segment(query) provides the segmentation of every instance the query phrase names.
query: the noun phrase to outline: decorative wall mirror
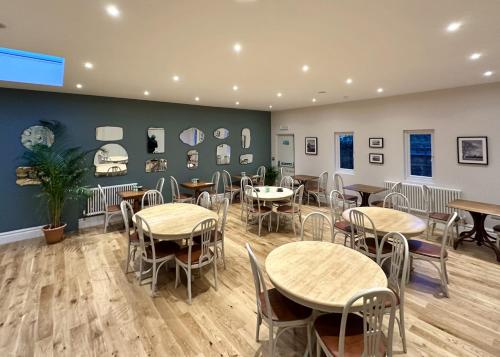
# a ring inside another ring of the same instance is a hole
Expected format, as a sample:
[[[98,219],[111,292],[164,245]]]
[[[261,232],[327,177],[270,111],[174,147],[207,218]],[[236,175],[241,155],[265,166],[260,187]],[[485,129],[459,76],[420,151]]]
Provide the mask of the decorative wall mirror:
[[[242,148],[250,148],[251,142],[251,133],[249,128],[243,128],[241,134]]]
[[[165,152],[165,132],[164,128],[148,128],[147,135],[147,153],[152,154],[159,154]]]
[[[226,165],[230,164],[231,149],[230,145],[226,144],[221,144],[217,146],[216,153],[217,157],[216,161],[217,165]]]
[[[167,170],[167,160],[165,159],[150,159],[152,160],[147,160],[145,164],[145,170],[147,173],[158,172],[163,172]]]
[[[192,127],[181,132],[180,135],[180,140],[184,143],[191,146],[195,146],[203,142],[204,140],[204,132],[197,128]]]
[[[197,150],[189,150],[187,153],[187,168],[190,169],[194,169],[198,168],[198,159],[199,155]]]
[[[35,168],[33,167],[22,166],[16,168],[16,184],[20,186],[34,185],[38,185],[42,183],[39,181],[37,173]]]
[[[225,139],[229,137],[229,130],[225,128],[219,128],[214,131],[214,137],[220,139]]]
[[[118,141],[123,139],[123,128],[119,127],[108,126],[105,126],[101,127],[97,127],[96,130],[96,140],[101,141]]]
[[[106,176],[121,176],[127,174],[127,170],[128,156],[127,152],[121,145],[113,143],[104,145],[99,149],[97,151],[94,157],[95,172],[95,176],[99,177]]]
[[[239,160],[241,165],[245,165],[253,163],[253,154],[242,154],[241,156],[240,154]]]
[[[31,150],[33,146],[37,144],[41,144],[45,145],[49,147],[53,145],[54,141],[54,133],[48,128],[44,126],[36,125],[37,126],[32,126],[24,130],[21,136],[21,142],[27,149]]]

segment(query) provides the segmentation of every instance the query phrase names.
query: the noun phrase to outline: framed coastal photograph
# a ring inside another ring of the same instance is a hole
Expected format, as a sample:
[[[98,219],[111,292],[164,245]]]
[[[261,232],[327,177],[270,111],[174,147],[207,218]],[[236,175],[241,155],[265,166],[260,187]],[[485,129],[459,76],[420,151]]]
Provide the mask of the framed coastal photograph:
[[[369,156],[369,163],[374,164],[380,164],[378,165],[384,164],[384,154],[376,153],[370,153]]]
[[[147,173],[158,172],[163,172],[167,170],[167,160],[165,159],[150,159],[152,160],[147,160],[145,164],[145,170]]]
[[[369,148],[383,148],[384,146],[384,139],[382,138],[369,138]]]
[[[317,137],[305,137],[305,154],[308,155],[317,155],[317,151],[318,149],[317,147],[318,141]]]
[[[147,153],[152,154],[160,154],[165,152],[165,133],[164,128],[148,128],[147,133]]]
[[[458,163],[461,164],[488,165],[488,142],[486,136],[478,136],[474,137],[457,137],[457,147]]]

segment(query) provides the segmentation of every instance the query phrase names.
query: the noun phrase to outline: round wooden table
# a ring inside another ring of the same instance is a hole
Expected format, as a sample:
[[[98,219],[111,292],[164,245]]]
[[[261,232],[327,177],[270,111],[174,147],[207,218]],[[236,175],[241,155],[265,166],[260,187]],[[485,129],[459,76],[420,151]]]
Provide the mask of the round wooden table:
[[[359,290],[380,287],[387,287],[387,279],[382,269],[372,260],[363,254],[339,244],[317,241],[302,241],[285,244],[275,249],[266,257],[265,267],[270,280],[281,293],[290,299],[302,305],[307,306],[313,309],[328,312],[341,312],[349,299]],[[354,306],[360,306],[362,302],[358,301]]]
[[[133,222],[136,223],[135,216],[138,215],[148,223],[155,239],[164,240],[176,240],[189,238],[193,229],[197,223],[203,220],[211,218],[218,219],[217,213],[197,205],[186,203],[170,203],[146,208],[137,213],[133,217]],[[148,231],[144,229],[146,233]]]
[[[293,190],[286,188],[282,188],[282,192],[277,191],[279,187],[273,186],[260,186],[255,188],[260,190],[257,193],[259,200],[268,202],[284,200],[293,196],[294,192]],[[256,199],[257,198],[253,190],[251,196]],[[269,189],[269,192],[266,190]]]
[[[381,235],[391,232],[399,232],[407,238],[419,235],[425,231],[427,227],[426,223],[421,219],[411,214],[388,208],[374,207],[358,207],[356,208],[349,209],[343,212],[342,216],[346,221],[350,220],[349,215],[351,210],[354,209],[358,210],[366,214],[373,222],[377,231]],[[371,229],[370,224],[366,220],[367,227],[364,228]]]

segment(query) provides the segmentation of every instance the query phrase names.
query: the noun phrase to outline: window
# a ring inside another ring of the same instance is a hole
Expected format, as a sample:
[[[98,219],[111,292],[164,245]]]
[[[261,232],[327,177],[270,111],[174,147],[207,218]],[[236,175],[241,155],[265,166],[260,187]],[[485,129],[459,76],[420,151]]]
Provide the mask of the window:
[[[353,151],[354,145],[354,138],[353,133],[335,133],[336,141],[337,163],[337,169],[342,170],[354,170],[354,155]]]
[[[433,143],[433,131],[429,130],[423,130],[419,131],[405,131],[406,171],[406,176],[409,178],[429,179],[433,177],[433,151],[432,147]]]

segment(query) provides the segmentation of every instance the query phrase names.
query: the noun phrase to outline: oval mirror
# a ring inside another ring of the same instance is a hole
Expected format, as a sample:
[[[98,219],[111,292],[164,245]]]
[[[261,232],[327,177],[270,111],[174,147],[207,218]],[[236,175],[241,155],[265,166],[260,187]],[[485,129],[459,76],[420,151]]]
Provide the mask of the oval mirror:
[[[128,153],[121,145],[113,143],[104,145],[98,149],[94,157],[95,176],[99,177],[108,176],[119,176],[126,175],[127,173]]]
[[[32,126],[24,130],[21,136],[21,142],[27,149],[31,150],[33,146],[37,144],[41,144],[45,145],[49,147],[53,145],[54,141],[54,133],[48,127],[42,126],[36,125],[38,126]]]
[[[101,141],[118,141],[123,139],[123,128],[119,127],[105,126],[103,127],[97,127],[96,130],[96,140]]]
[[[216,161],[217,165],[226,165],[230,164],[231,149],[230,145],[226,144],[221,144],[217,146],[217,148],[216,153],[217,157]]]
[[[220,139],[225,139],[229,137],[229,130],[225,128],[219,128],[214,131],[214,137]]]
[[[198,157],[199,155],[197,150],[189,150],[187,153],[187,168],[190,169],[194,169],[198,168]]]
[[[250,148],[251,142],[251,136],[250,129],[248,128],[243,128],[241,134],[242,148]]]
[[[204,140],[204,132],[197,128],[192,127],[181,132],[180,136],[180,140],[184,143],[191,146],[195,146],[203,142]]]
[[[241,156],[240,154],[239,160],[241,165],[246,165],[252,163],[253,163],[253,154],[242,154]]]

